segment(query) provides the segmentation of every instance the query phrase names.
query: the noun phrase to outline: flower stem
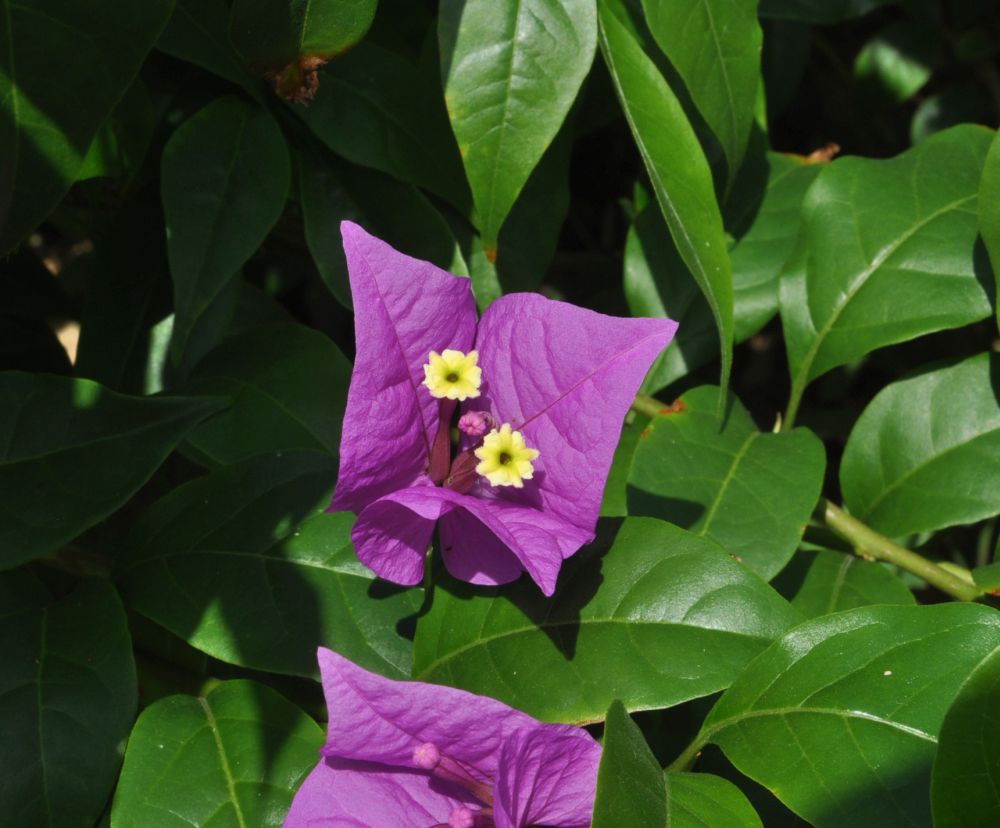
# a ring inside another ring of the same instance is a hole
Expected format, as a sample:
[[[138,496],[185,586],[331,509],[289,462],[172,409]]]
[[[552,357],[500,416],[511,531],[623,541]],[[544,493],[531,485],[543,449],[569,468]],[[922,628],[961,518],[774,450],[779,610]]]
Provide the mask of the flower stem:
[[[828,500],[822,499],[817,513],[826,525],[838,535],[853,545],[858,554],[891,563],[922,578],[933,586],[961,601],[972,601],[980,597],[981,591],[975,585],[916,553],[898,545],[859,521]]]
[[[654,418],[659,415],[664,408],[665,404],[651,396],[643,394],[637,394],[634,399],[630,407],[634,411],[647,417]]]
[[[804,386],[801,387],[797,382],[793,382],[788,404],[780,427],[780,431],[790,431],[794,426],[797,414],[804,391]]]
[[[702,738],[702,734],[700,732],[683,752],[672,762],[665,769],[667,773],[680,772],[684,772],[689,771],[694,764],[706,744],[706,740]]]

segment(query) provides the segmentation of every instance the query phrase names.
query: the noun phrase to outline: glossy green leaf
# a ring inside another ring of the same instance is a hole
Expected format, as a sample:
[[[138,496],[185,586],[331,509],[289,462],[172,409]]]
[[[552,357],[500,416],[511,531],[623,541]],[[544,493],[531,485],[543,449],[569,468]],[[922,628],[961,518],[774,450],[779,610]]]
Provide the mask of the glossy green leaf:
[[[181,393],[192,395],[229,397],[231,405],[204,422],[189,435],[187,445],[210,464],[226,464],[266,452],[299,449],[311,449],[336,455],[339,449],[341,427],[352,366],[328,337],[312,329],[288,321],[255,327],[229,339],[199,362]]]
[[[992,133],[985,129],[967,124],[938,134],[892,160],[843,158],[826,165],[805,196],[799,248],[782,277],[780,305],[793,384],[793,399],[798,398],[811,380],[872,350],[939,330],[962,326],[989,316],[993,309],[984,285],[985,273],[975,254],[978,233],[977,198],[980,176]]]
[[[29,3],[0,0],[0,99],[0,254],[4,254],[47,217],[75,180],[95,134],[132,81],[171,13],[172,0],[33,0]]]
[[[562,125],[592,64],[597,42],[597,23],[593,0],[444,0],[440,6],[438,30],[441,47],[441,73],[449,116],[472,192],[483,246],[495,255],[501,226],[536,165]]]
[[[825,24],[834,23],[861,16],[881,6],[898,2],[898,0],[760,0],[760,16],[765,17]]]
[[[176,695],[158,701],[143,711],[132,732],[111,814],[111,828],[190,828],[196,826],[280,828],[296,790],[316,763],[318,751],[323,742],[323,730],[302,711],[273,690],[256,682],[241,680],[221,683],[203,697]]]
[[[807,550],[801,548],[774,581],[772,585],[809,619],[838,611],[876,604],[912,605],[916,602],[913,594],[902,580],[885,565],[859,558],[852,554],[824,549]]]
[[[727,385],[731,362],[733,339],[733,294],[732,271],[710,169],[693,130],[679,102],[653,62],[644,52],[621,0],[599,0],[600,38],[602,51],[622,106],[677,249],[705,296],[716,320],[722,356],[721,385]]]
[[[437,67],[427,58],[417,61],[367,41],[319,71],[320,85],[315,100],[306,108],[296,106],[294,110],[322,142],[340,156],[355,164],[379,170],[399,180],[422,187],[446,199],[461,212],[468,212],[470,198],[455,140],[448,125]]]
[[[979,229],[989,254],[996,283],[1000,293],[1000,134],[995,134],[986,159],[980,184],[978,204],[979,214]],[[1000,303],[997,307],[997,318],[1000,323]]]
[[[0,616],[0,728],[4,735],[4,749],[0,755],[0,810],[4,824],[20,826],[61,826],[92,825],[102,812],[114,785],[137,704],[136,675],[125,612],[113,588],[105,581],[86,581],[65,597],[53,601],[39,583],[18,572],[0,574],[0,595],[4,596]]]
[[[930,826],[930,776],[942,720],[965,677],[1000,644],[1000,613],[981,605],[942,604],[931,606],[862,608],[807,622],[776,642],[750,665],[721,698],[706,719],[698,742],[716,742],[739,770],[773,791],[783,803],[818,828],[883,828],[887,825]]]
[[[307,58],[331,59],[359,41],[367,31],[374,17],[377,0],[233,0],[230,16],[230,33],[231,41],[247,63],[257,71],[278,71]]]
[[[179,362],[192,330],[201,315],[263,241],[284,208],[290,184],[290,164],[284,138],[272,117],[265,110],[248,104],[235,97],[220,97],[190,118],[173,133],[162,155],[161,184],[167,231],[169,263],[174,282],[175,320],[171,350],[175,362]]]
[[[699,0],[693,3],[688,0],[641,0],[650,32],[681,78],[694,104],[722,146],[727,161],[729,181],[733,180],[741,165],[754,116],[754,105],[760,78],[762,32],[757,19],[757,0]]]
[[[490,695],[543,719],[576,722],[601,720],[612,699],[619,699],[631,710],[666,707],[714,692],[728,685],[749,660],[801,617],[765,583],[727,556],[716,544],[658,520],[632,518],[603,525],[602,539],[579,552],[565,564],[554,599],[545,599],[534,584],[523,582],[508,588],[485,590],[452,583],[435,589],[431,609],[419,619],[414,654],[414,677]]]
[[[807,428],[779,434],[760,432],[741,403],[731,395],[726,414],[720,417],[719,388],[705,385],[685,393],[675,406],[679,410],[656,417],[650,424],[634,455],[628,492],[629,514],[662,518],[715,541],[766,580],[774,576],[792,556],[819,497],[824,474],[825,456],[822,442]]]
[[[309,452],[287,452],[230,465],[178,488],[152,506],[133,530],[119,578],[129,606],[203,651],[224,661],[266,671],[316,677],[315,649],[321,642],[365,667],[398,679],[409,676],[411,646],[396,627],[419,609],[423,593],[375,581],[375,576],[358,561],[350,540],[352,515],[326,513],[336,474],[336,463],[326,455]]]
[[[143,398],[123,396],[88,380],[11,372],[0,374],[0,445],[6,447],[0,457],[0,568],[7,568],[51,553],[119,508],[148,480],[171,451],[196,424],[223,405],[219,400],[180,398]]]
[[[664,773],[646,743],[641,731],[631,719],[621,702],[615,701],[608,711],[595,802],[593,828],[664,828],[760,828],[761,822],[744,795],[731,782],[716,776],[700,773]]]
[[[983,354],[891,384],[878,394],[859,418],[849,438],[841,466],[841,485],[845,502],[854,516],[881,532],[893,536],[973,522],[1000,513],[1000,358],[995,354]]]
[[[457,275],[467,275],[467,268],[457,241],[447,221],[426,196],[415,187],[372,169],[365,169],[317,154],[301,153],[298,160],[300,198],[308,247],[324,282],[341,304],[351,308],[351,295],[340,229],[340,221],[350,220],[360,224],[402,252],[431,262]]]
[[[248,71],[232,44],[228,34],[229,9],[225,0],[176,0],[174,11],[157,44],[157,48],[176,58],[189,62],[230,81],[240,86],[258,101],[263,100],[263,84]]]
[[[944,719],[940,731],[938,752],[934,763],[931,784],[931,798],[935,828],[967,828],[1000,824],[1000,722],[996,715],[997,703],[1000,698],[1000,649],[995,649],[976,668],[963,683]]]

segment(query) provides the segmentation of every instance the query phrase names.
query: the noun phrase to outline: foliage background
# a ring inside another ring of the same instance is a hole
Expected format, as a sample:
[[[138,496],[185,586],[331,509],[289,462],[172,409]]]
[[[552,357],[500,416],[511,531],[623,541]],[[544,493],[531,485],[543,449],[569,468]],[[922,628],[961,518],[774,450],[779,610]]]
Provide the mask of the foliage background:
[[[1000,822],[998,546],[1000,474],[996,281],[1000,258],[1000,83],[997,9],[985,0],[344,0],[0,0],[0,659],[0,823],[21,826],[280,825],[295,788],[315,762],[325,716],[313,654],[320,643],[385,676],[442,682],[494,696],[544,719],[590,724],[606,741],[593,825],[992,826]],[[350,547],[351,514],[328,514],[353,347],[350,299],[337,225],[349,217],[408,253],[470,277],[481,309],[503,292],[531,290],[617,315],[668,315],[682,323],[623,428],[596,542],[568,562],[551,602],[528,583],[484,591],[435,575],[432,593],[374,581]]]

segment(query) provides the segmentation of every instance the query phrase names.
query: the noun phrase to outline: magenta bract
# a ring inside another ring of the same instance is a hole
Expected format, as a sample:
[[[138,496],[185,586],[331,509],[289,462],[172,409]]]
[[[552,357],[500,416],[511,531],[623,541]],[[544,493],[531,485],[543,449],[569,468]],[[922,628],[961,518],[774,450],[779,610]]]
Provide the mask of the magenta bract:
[[[320,826],[348,826],[388,828],[430,828],[453,825],[505,828],[539,825],[581,828],[590,825],[601,748],[583,728],[542,723],[493,699],[450,688],[416,682],[397,682],[368,672],[334,652],[320,648],[319,660],[329,715],[328,735],[322,758],[296,794],[284,828],[316,828]]]
[[[404,255],[348,221],[341,226],[355,310],[357,350],[343,428],[339,479],[330,510],[351,510],[359,515],[352,535],[360,560],[382,577],[408,586],[422,581],[425,555],[438,520],[444,564],[455,577],[482,585],[506,584],[526,570],[546,595],[553,594],[561,562],[593,538],[605,483],[626,411],[651,364],[672,338],[677,324],[668,319],[615,318],[532,294],[511,294],[494,301],[478,323],[470,281]],[[451,466],[453,485],[444,480],[449,457],[442,458],[441,425],[453,412],[422,385],[429,353],[478,350],[483,382],[480,397],[461,403],[461,413],[482,412],[485,421],[511,424],[539,454],[533,477],[518,489],[496,487],[474,473],[469,459],[476,437],[465,430],[461,447],[467,452]]]

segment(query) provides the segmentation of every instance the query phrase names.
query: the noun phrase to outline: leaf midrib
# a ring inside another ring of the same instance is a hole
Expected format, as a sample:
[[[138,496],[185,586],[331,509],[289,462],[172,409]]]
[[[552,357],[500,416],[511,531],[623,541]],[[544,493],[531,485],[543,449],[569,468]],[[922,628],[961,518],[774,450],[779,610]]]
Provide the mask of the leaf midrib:
[[[484,647],[492,642],[529,633],[536,633],[566,627],[581,627],[599,624],[622,625],[632,629],[651,627],[679,627],[738,638],[756,640],[769,643],[774,639],[767,636],[749,634],[745,632],[708,627],[677,621],[652,621],[629,618],[601,617],[573,619],[514,628],[467,643],[439,657],[415,674],[413,678],[417,679],[429,676],[442,665],[473,649]]]
[[[247,823],[236,793],[235,782],[221,737],[216,719],[206,698],[198,696],[197,701],[203,710],[216,747],[220,762],[220,766],[224,775],[230,800],[233,804],[235,814],[239,828],[247,828]]]
[[[946,204],[914,224],[894,240],[885,245],[866,267],[861,270],[850,283],[840,299],[834,306],[827,320],[818,331],[795,376],[792,385],[793,389],[804,389],[808,382],[810,370],[826,338],[844,311],[879,268],[898,250],[921,229],[939,217],[977,198],[977,193]],[[808,268],[805,277],[808,298]],[[811,313],[807,307],[810,317]]]

